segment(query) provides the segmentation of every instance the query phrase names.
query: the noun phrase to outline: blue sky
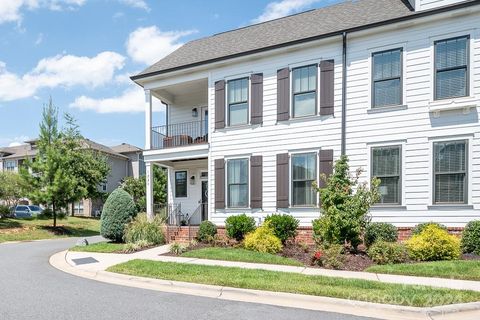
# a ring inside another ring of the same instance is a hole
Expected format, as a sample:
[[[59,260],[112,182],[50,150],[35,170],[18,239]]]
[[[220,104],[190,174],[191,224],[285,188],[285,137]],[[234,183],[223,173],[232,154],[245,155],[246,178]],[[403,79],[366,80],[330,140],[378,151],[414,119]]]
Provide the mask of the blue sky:
[[[19,143],[37,136],[42,107],[51,97],[62,113],[68,112],[77,119],[84,136],[107,145],[113,145],[125,142],[144,147],[143,90],[131,82],[128,77],[144,69],[187,41],[243,26],[334,3],[339,0],[187,0],[0,0],[0,147]],[[155,125],[161,124],[163,116],[161,111],[154,115]]]

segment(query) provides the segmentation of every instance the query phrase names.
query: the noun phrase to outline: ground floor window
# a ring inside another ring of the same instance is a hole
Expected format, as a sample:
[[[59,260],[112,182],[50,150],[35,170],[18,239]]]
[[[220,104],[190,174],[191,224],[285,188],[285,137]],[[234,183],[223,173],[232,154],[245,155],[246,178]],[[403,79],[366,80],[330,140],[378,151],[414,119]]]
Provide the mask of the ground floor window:
[[[75,202],[73,205],[73,211],[74,215],[77,214],[83,214],[84,212],[84,210],[83,201],[78,201],[80,202]]]
[[[372,165],[372,177],[378,178],[381,182],[379,188],[380,198],[378,204],[401,204],[401,146],[386,146],[384,147],[375,147],[371,149]]]
[[[450,141],[434,142],[433,146],[434,178],[433,186],[434,192],[434,203],[438,204],[461,203],[467,203],[467,147],[468,145],[466,140],[458,140],[456,141]]]
[[[249,174],[248,169],[248,159],[232,159],[227,161],[227,206],[230,208],[237,208],[248,207],[248,178]]]
[[[296,154],[292,155],[292,166],[291,170],[292,174],[292,206],[314,206],[317,202],[316,192],[312,184],[317,180],[317,153],[306,153],[304,154]]]
[[[176,171],[175,174],[175,197],[179,198],[182,197],[187,197],[187,171]]]

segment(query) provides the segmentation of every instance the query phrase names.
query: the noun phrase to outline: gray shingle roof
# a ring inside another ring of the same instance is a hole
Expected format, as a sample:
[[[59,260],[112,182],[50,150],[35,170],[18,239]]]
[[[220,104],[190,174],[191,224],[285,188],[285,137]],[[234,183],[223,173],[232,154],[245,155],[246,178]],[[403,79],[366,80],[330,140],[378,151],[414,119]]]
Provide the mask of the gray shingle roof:
[[[109,147],[115,152],[123,154],[124,153],[137,152],[141,152],[142,150],[142,149],[133,145],[125,143],[122,143],[122,144],[115,146]]]
[[[216,59],[228,57],[273,47],[309,38],[316,37],[371,24],[415,14],[406,4],[408,0],[358,0],[344,2],[339,4],[308,11],[298,14],[238,29],[191,41],[132,78],[141,77],[153,73],[165,72],[169,70],[198,64]]]

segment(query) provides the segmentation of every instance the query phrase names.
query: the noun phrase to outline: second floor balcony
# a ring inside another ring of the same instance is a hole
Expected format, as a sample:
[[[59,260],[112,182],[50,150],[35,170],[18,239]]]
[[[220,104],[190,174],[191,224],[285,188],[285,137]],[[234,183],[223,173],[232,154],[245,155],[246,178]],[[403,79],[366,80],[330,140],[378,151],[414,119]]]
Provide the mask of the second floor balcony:
[[[195,121],[159,126],[152,127],[152,149],[162,149],[208,143],[208,120],[203,120],[201,121]]]

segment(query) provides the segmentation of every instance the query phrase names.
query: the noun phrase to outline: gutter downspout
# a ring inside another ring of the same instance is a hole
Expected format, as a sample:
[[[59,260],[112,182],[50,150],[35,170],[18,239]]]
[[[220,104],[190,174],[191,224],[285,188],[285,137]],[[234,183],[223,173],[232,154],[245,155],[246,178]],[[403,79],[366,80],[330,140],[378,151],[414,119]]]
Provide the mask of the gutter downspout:
[[[341,156],[346,155],[346,99],[346,90],[347,90],[346,86],[347,80],[346,82],[347,70],[347,33],[343,31],[342,38],[343,42],[342,61],[342,102],[341,135]]]

